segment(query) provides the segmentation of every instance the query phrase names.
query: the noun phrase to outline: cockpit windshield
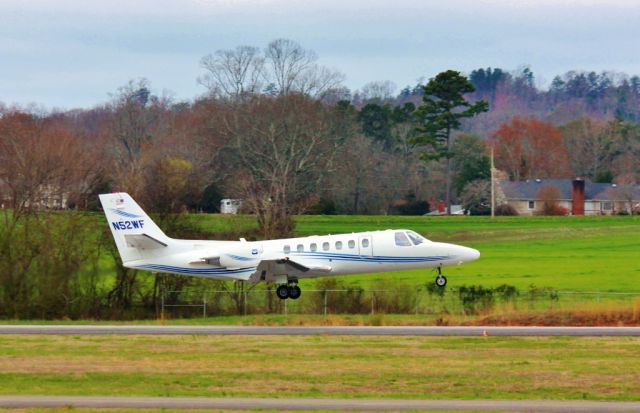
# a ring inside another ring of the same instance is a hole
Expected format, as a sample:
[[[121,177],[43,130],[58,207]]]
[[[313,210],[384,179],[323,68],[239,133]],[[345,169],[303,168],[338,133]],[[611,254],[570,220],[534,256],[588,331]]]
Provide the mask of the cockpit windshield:
[[[422,243],[427,241],[425,238],[416,233],[412,231],[407,231],[406,233],[407,235],[414,245],[418,245]]]
[[[407,237],[404,232],[395,232],[395,242],[396,246],[411,246],[411,243]]]

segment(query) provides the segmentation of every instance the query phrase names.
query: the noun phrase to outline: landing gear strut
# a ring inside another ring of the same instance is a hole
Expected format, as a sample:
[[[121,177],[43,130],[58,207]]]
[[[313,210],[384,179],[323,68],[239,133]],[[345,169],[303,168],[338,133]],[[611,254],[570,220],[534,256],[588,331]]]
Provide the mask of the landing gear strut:
[[[446,286],[447,282],[447,281],[446,277],[441,274],[441,267],[437,267],[438,274],[436,278],[435,282],[437,286],[442,288]]]
[[[294,300],[299,298],[301,295],[301,289],[297,284],[297,280],[291,281],[287,284],[282,284],[277,287],[276,291],[276,295],[281,299],[285,299],[289,298]]]

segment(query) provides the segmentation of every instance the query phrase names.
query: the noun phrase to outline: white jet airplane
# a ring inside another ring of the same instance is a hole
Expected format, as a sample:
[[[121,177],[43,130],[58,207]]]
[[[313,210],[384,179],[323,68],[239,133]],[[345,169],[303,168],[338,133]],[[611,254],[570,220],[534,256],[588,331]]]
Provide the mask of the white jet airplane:
[[[448,281],[441,273],[441,267],[458,265],[478,259],[481,254],[477,250],[457,245],[429,241],[413,231],[401,229],[259,241],[246,241],[243,237],[238,241],[182,240],[169,238],[160,229],[127,193],[99,194],[99,197],[124,266],[130,268],[159,272],[191,275],[223,280],[264,281],[277,283],[276,295],[281,299],[298,299],[302,293],[297,284],[299,279],[305,278],[426,268],[435,268],[438,272],[435,283],[443,288]]]

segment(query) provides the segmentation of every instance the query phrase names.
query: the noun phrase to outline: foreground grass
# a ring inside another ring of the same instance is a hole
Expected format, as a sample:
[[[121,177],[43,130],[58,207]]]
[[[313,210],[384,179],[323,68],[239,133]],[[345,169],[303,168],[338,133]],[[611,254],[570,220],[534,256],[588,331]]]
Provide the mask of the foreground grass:
[[[267,336],[113,336],[0,336],[0,394],[26,395],[205,396],[446,398],[640,400],[640,338],[499,338],[489,337],[467,338],[300,336],[290,337]]]

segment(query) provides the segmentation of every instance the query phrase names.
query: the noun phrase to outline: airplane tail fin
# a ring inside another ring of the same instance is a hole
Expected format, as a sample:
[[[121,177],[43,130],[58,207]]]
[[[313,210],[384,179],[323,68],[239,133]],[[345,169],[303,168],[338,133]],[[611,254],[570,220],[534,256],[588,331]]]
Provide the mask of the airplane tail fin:
[[[172,239],[166,236],[163,232],[127,193],[112,193],[110,194],[100,194],[99,197],[123,264],[133,261],[149,258],[156,255],[155,250],[164,249],[172,243]]]

